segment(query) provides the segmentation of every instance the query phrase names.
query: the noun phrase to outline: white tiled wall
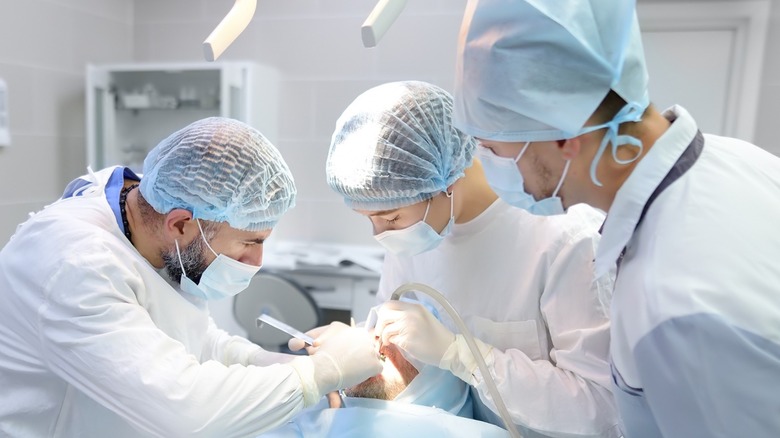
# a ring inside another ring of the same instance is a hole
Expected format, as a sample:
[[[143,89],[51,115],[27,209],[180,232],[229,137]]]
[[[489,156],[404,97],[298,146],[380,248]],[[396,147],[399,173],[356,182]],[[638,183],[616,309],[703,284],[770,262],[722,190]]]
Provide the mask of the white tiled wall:
[[[4,245],[17,225],[25,219],[27,213],[38,209],[58,196],[67,182],[85,171],[84,74],[86,63],[125,61],[132,57],[133,31],[133,0],[0,0],[0,75],[8,84],[12,146],[0,149],[0,246]]]
[[[275,230],[275,239],[315,240],[357,244],[372,244],[370,223],[344,206],[340,198],[331,192],[325,181],[324,163],[336,118],[357,95],[371,87],[387,81],[407,79],[427,80],[451,90],[453,82],[456,38],[466,0],[415,0],[408,2],[404,12],[376,48],[367,49],[362,46],[360,27],[376,2],[368,0],[259,0],[255,18],[249,27],[224,54],[222,59],[249,60],[274,66],[281,74],[279,148],[292,170],[299,190],[297,206],[285,216]],[[135,56],[137,61],[202,61],[201,43],[233,4],[233,0],[135,0]]]
[[[227,60],[249,60],[274,66],[281,72],[279,147],[294,172],[299,189],[298,205],[275,229],[276,238],[371,244],[369,222],[347,209],[325,184],[324,162],[334,122],[345,106],[364,89],[387,81],[409,79],[425,80],[452,90],[456,39],[466,0],[410,0],[401,16],[376,48],[362,48],[360,26],[377,1],[373,0],[260,0],[254,21],[222,57]],[[0,149],[0,243],[4,243],[28,211],[35,210],[58,195],[65,182],[84,172],[84,64],[141,61],[203,61],[201,43],[233,4],[233,0],[0,0],[0,75],[9,85],[13,146]],[[780,0],[774,0],[765,58],[756,142],[779,156],[780,150],[773,127],[780,103]],[[646,3],[673,0],[638,0]]]

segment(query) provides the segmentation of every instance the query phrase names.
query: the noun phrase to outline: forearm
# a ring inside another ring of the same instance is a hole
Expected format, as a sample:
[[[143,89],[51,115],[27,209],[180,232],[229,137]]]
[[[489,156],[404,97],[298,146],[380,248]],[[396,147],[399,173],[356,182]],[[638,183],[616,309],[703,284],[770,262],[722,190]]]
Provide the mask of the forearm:
[[[608,437],[617,436],[617,413],[611,393],[608,389],[567,369],[561,368],[546,360],[532,360],[519,350],[502,351],[486,348],[486,344],[480,342],[488,370],[498,388],[501,396],[514,423],[553,437]],[[476,365],[465,343],[460,338],[448,352],[448,356],[459,355],[462,359],[455,361],[458,365],[449,365],[457,375],[476,388],[483,403],[497,414],[497,408],[482,373]],[[608,366],[604,363],[604,373],[608,374]]]

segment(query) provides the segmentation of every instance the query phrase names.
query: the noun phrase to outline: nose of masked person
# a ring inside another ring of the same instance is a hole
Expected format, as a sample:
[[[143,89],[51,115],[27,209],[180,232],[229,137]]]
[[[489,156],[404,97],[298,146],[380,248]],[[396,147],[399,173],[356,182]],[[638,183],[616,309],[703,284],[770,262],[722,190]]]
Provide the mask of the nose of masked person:
[[[528,149],[531,142],[526,142],[517,157],[502,157],[495,154],[488,148],[480,146],[477,150],[477,156],[482,164],[487,181],[493,191],[505,202],[515,207],[524,209],[535,215],[545,216],[563,214],[565,211],[561,199],[558,194],[567,174],[571,162],[567,160],[561,177],[551,196],[536,200],[533,195],[525,191],[524,184],[524,178],[517,164]]]
[[[440,233],[438,232],[427,222],[431,208],[433,198],[429,199],[422,220],[406,228],[397,230],[388,230],[375,235],[375,239],[388,250],[393,253],[400,256],[413,256],[433,249],[440,244],[443,239],[448,235],[454,222],[454,193],[445,193],[450,202],[450,210],[449,219],[447,223]]]

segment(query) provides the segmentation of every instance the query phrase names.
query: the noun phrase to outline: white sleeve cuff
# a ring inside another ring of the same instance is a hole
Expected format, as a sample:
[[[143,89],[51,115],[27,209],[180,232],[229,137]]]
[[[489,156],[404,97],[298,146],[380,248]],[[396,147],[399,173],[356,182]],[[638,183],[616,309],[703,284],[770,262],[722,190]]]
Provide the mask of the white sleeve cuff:
[[[308,407],[317,403],[322,396],[317,385],[314,372],[315,368],[311,357],[305,356],[300,356],[289,362],[297,374],[300,379],[304,402],[304,407]]]
[[[459,378],[468,384],[474,386],[476,382],[474,375],[477,365],[477,361],[469,348],[464,336],[461,334],[457,334],[453,343],[449,346],[441,360],[439,367],[450,371]],[[482,357],[490,368],[493,362],[493,347],[485,343],[478,339],[474,338],[476,344]]]

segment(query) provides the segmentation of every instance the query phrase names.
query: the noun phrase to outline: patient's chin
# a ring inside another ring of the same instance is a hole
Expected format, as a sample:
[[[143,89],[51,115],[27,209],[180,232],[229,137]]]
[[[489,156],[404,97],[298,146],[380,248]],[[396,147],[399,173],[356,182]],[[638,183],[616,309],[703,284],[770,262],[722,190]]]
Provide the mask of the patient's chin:
[[[345,394],[350,397],[369,398],[384,400],[392,400],[405,389],[406,385],[402,382],[396,381],[387,381],[381,374],[370,378],[359,384],[344,390]]]

